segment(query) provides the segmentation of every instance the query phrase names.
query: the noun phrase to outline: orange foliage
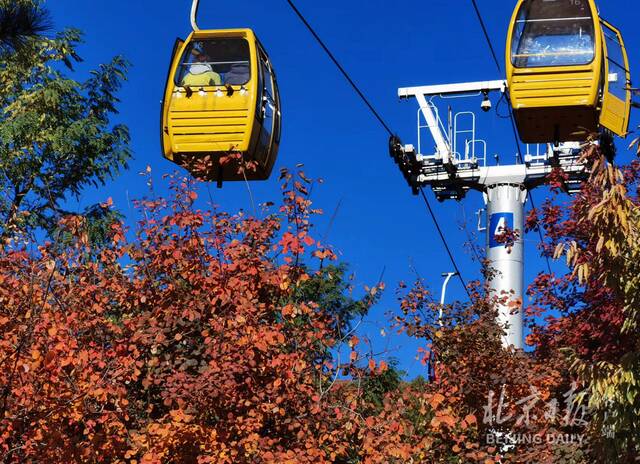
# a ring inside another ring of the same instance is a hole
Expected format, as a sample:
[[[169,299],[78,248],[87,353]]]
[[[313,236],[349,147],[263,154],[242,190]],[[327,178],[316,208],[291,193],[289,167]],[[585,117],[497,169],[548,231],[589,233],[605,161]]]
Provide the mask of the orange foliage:
[[[531,356],[502,349],[493,306],[475,291],[473,304],[447,307],[441,328],[437,306],[420,283],[401,297],[401,315],[395,320],[398,329],[426,341],[423,360],[435,372],[431,381],[401,382],[392,365],[369,356],[363,368],[358,336],[335,329],[345,322],[302,290],[327,262],[336,259],[331,248],[313,238],[311,219],[315,213],[309,198],[308,178],[282,173],[284,200],[277,212],[266,211],[263,219],[195,208],[196,194],[187,180],[173,179],[173,198],[140,201],[141,220],[135,233],[114,225],[109,246],[92,251],[81,221],[69,217],[60,225],[77,240],[65,248],[47,243],[31,254],[24,250],[4,250],[0,256],[0,383],[0,452],[3,462],[90,463],[362,463],[501,462],[553,462],[558,450],[547,443],[510,452],[485,440],[488,433],[562,431],[562,427],[544,419],[542,403],[531,408],[531,422],[502,424],[485,416],[489,392],[515,399],[527,397],[534,386],[544,401],[559,397],[565,386],[561,359],[538,362]],[[505,406],[503,416],[518,417],[514,401]],[[335,353],[342,346],[349,350],[348,360],[341,364]],[[371,303],[382,285],[370,290]]]

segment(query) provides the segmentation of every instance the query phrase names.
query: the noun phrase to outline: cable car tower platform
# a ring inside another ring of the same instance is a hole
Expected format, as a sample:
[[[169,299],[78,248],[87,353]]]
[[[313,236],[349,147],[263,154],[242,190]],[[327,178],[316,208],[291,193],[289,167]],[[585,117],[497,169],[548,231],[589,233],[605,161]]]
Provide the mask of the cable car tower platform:
[[[528,145],[526,153],[518,154],[514,164],[506,165],[501,164],[491,165],[487,164],[487,142],[476,137],[476,114],[468,110],[454,114],[449,108],[445,126],[435,102],[437,97],[482,97],[481,109],[488,111],[491,107],[489,96],[492,92],[507,93],[507,81],[494,81],[400,88],[397,95],[402,99],[416,98],[418,105],[418,145],[403,145],[396,136],[390,139],[390,152],[416,195],[421,187],[430,186],[439,201],[463,199],[469,190],[482,192],[486,206],[486,227],[478,230],[486,230],[486,255],[488,263],[487,283],[491,296],[498,298],[498,322],[507,329],[503,342],[507,346],[524,349],[523,328],[524,252],[524,205],[531,190],[543,184],[548,175],[556,168],[561,168],[567,177],[566,190],[570,193],[576,193],[588,176],[585,165],[580,161],[582,147],[581,143],[572,143],[537,145],[531,153]],[[422,133],[429,132],[436,146],[424,142]]]

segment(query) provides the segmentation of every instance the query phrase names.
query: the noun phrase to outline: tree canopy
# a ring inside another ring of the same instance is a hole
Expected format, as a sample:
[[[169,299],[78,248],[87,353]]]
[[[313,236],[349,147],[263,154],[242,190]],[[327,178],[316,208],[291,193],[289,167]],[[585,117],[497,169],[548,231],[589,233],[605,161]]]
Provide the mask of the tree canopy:
[[[39,2],[30,0],[0,0],[0,49],[14,52],[25,46],[28,41],[38,39],[51,28],[51,23],[48,11],[41,6]]]
[[[66,76],[65,71],[71,72],[73,63],[81,60],[75,50],[81,38],[79,30],[67,29],[51,38],[39,36],[21,42],[20,47],[10,50],[0,49],[0,213],[3,219],[2,235],[5,239],[17,230],[33,230],[36,226],[50,230],[63,212],[64,201],[72,195],[78,196],[84,187],[103,183],[123,168],[130,157],[128,128],[120,124],[112,125],[109,120],[116,112],[117,92],[125,78],[127,63],[121,56],[91,72],[91,77],[83,83]],[[40,12],[38,3],[20,2],[1,11],[5,15],[30,6]]]

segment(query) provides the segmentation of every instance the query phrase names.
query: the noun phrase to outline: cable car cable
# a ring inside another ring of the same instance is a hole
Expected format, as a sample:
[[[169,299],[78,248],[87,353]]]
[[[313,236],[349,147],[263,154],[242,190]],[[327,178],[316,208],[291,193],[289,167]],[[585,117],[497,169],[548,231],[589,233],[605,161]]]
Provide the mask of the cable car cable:
[[[501,66],[497,57],[495,50],[491,41],[484,21],[478,6],[475,0],[471,0],[482,29],[495,63],[499,71],[502,72]]]
[[[539,221],[537,221],[537,227],[540,240],[541,243],[544,244],[544,238],[541,227]],[[548,255],[545,253],[544,255],[549,273],[549,275],[552,275],[553,273]],[[532,207],[535,211],[536,207],[531,192],[529,192],[529,199]]]
[[[454,258],[452,252],[447,243],[442,230],[439,225],[434,212],[428,199],[422,187],[420,187],[419,190],[423,199],[432,218],[438,232],[447,252],[456,272],[457,272],[459,278],[463,284],[465,291],[470,299],[471,299],[470,293]]]
[[[287,2],[296,14],[326,53],[359,96],[377,119],[389,134],[391,136],[396,135],[390,128],[368,99],[355,83],[340,63],[305,18],[295,5],[291,0],[287,0]]]
[[[369,100],[353,80],[328,47],[316,32],[300,11],[295,5],[292,0],[287,0],[288,4],[332,61],[372,113],[388,133],[391,137],[396,135],[374,107]],[[449,257],[455,269],[468,297],[472,299],[466,283],[460,271],[456,261],[444,235],[429,201],[421,186],[419,190],[430,214]]]

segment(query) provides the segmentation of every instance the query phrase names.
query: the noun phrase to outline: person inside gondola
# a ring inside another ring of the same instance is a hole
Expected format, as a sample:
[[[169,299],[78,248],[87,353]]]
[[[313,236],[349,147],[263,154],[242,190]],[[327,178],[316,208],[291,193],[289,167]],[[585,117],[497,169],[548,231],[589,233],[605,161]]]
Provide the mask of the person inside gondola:
[[[182,86],[188,87],[209,86],[216,86],[222,84],[222,80],[219,74],[213,71],[209,58],[205,53],[196,49],[196,43],[188,56],[188,62],[184,64],[188,66],[188,71],[182,80]]]
[[[224,76],[224,81],[225,85],[242,85],[247,84],[250,79],[250,67],[248,43],[244,40],[234,39],[236,40],[229,40],[227,44],[227,49],[229,64],[229,69]]]
[[[225,75],[225,84],[232,85],[243,85],[247,83],[249,79],[250,73],[249,63],[235,63],[230,65],[230,70]]]

